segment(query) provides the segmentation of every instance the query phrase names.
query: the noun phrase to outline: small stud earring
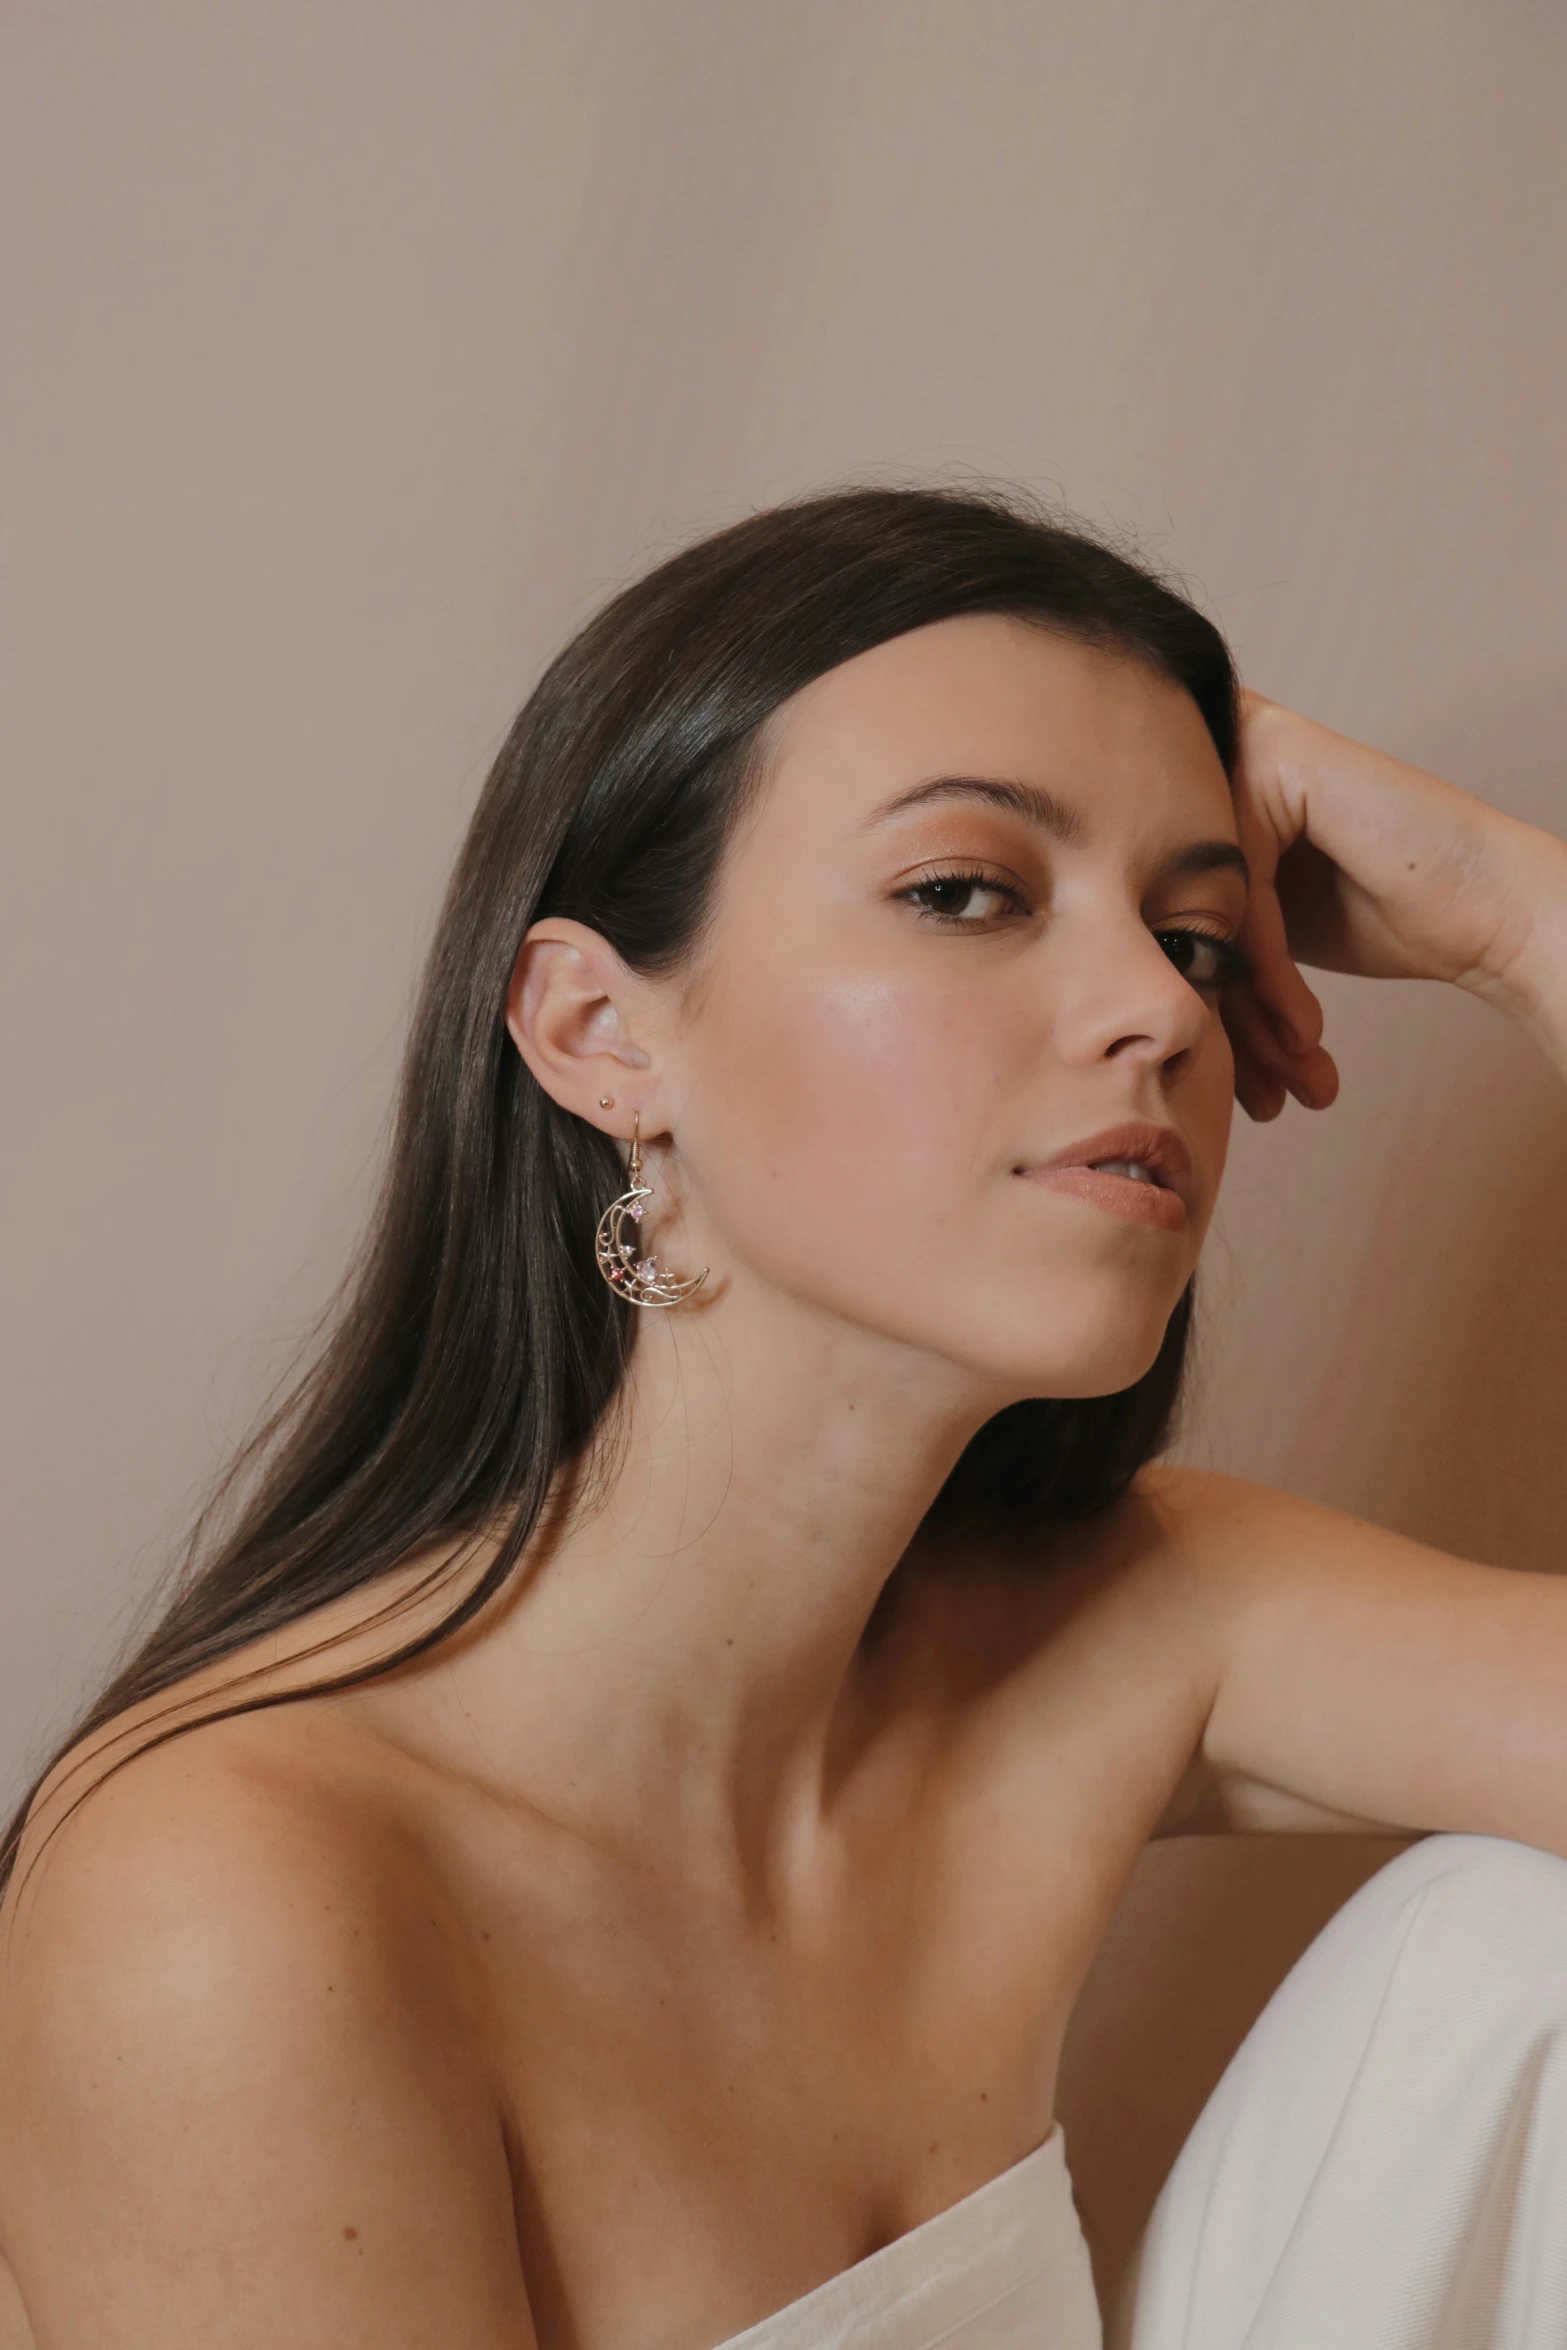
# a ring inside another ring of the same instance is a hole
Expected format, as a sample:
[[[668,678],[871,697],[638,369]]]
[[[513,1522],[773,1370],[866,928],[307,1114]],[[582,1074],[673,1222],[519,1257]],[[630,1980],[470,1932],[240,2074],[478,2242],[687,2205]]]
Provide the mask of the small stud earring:
[[[605,1108],[610,1108],[614,1106],[614,1097],[604,1095],[599,1097],[599,1106]]]

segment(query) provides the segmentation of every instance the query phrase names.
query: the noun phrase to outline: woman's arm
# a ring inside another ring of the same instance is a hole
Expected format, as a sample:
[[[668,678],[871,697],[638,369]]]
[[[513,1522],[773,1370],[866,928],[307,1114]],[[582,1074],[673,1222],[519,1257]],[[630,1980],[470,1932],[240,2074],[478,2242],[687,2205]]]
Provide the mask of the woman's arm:
[[[1243,935],[1259,968],[1256,987],[1234,997],[1227,1016],[1237,1060],[1237,1094],[1254,1118],[1275,1117],[1289,1092],[1310,1107],[1325,1107],[1336,1093],[1336,1071],[1321,1044],[1322,1010],[1297,968],[1302,963],[1364,976],[1442,979],[1474,992],[1522,1025],[1567,1076],[1567,845],[1422,771],[1350,740],[1256,695],[1247,694],[1236,796],[1239,832],[1252,872],[1252,901]]]
[[[1144,1473],[1162,1545],[1192,1568],[1206,1685],[1215,1691],[1200,1749],[1162,1832],[1230,1830],[1466,1830],[1523,1840],[1567,1856],[1567,1577],[1480,1566],[1283,1493],[1200,1472],[1162,1468]],[[1366,976],[1441,979],[1467,988],[1519,1022],[1567,1075],[1567,846],[1430,776],[1249,694],[1236,811],[1254,882],[1247,934],[1259,981],[1227,1014],[1237,1058],[1237,1094],[1255,1117],[1276,1116],[1288,1091],[1313,1108],[1332,1101],[1337,1076],[1321,1044],[1322,1015],[1297,962]]]
[[[1471,1831],[1523,1841],[1567,1856],[1567,1577],[1475,1564],[1286,1493],[1208,1472],[1159,1466],[1138,1480],[1151,1507],[1164,1569],[1184,1569],[1204,1683],[1214,1693],[1198,1752],[1158,1833]]]
[[[201,1732],[140,1760],[98,1790],[37,1862],[5,1948],[0,2034],[0,2232],[39,2341],[146,2350],[528,2350],[535,2342],[519,2263],[509,2173],[497,2113],[453,2006],[439,1937],[426,1911],[400,1920],[366,1844],[317,1804],[219,1766]]]

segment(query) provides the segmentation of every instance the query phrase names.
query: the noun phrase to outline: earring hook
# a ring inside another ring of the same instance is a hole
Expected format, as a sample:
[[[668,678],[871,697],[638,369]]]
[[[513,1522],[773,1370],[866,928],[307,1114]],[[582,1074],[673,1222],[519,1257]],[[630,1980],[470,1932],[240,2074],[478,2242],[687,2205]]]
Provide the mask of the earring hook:
[[[652,1191],[641,1179],[640,1110],[634,1112],[626,1190],[604,1210],[595,1234],[595,1252],[599,1270],[608,1284],[629,1303],[641,1306],[665,1307],[678,1304],[695,1291],[707,1277],[707,1266],[695,1275],[682,1277],[661,1271],[653,1254],[639,1256],[634,1242],[623,1237],[624,1225],[639,1226]]]

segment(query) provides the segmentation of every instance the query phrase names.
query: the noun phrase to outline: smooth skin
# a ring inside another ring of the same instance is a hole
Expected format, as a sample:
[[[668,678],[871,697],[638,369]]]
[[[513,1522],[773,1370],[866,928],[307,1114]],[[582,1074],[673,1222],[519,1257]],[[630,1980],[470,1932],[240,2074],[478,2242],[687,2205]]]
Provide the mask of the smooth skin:
[[[0,2238],[19,2287],[14,2340],[48,2350],[707,2350],[976,2188],[1047,2135],[1066,2020],[1138,1853],[1151,1836],[1204,1830],[1472,1829],[1567,1852],[1567,1581],[1472,1564],[1238,1480],[1155,1467],[1101,1520],[1009,1546],[917,1531],[968,1435],[1014,1398],[1109,1392],[1146,1370],[1208,1228],[1236,1095],[1255,1117],[1330,1102],[1337,1081],[1298,962],[1462,984],[1528,1028],[1567,1073],[1567,849],[1448,786],[1251,696],[1235,793],[1188,698],[1135,663],[988,615],[944,622],[879,647],[810,685],[769,724],[767,784],[732,842],[697,966],[653,983],[576,922],[541,920],[524,941],[507,1008],[516,1048],[558,1102],[623,1139],[639,1113],[661,1262],[714,1269],[690,1306],[643,1316],[617,1445],[558,1498],[530,1576],[446,1651],[356,1692],[197,1729],[103,1779],[143,1724],[101,1738],[40,1799],[8,1905],[0,2047]],[[1130,1118],[1175,1127],[1191,1156],[1185,1229],[1135,1221],[1042,1178],[1063,1147]],[[244,1657],[258,1692],[356,1662],[391,1644],[370,1610],[409,1596],[425,1560]],[[1257,960],[1256,984],[1222,984],[1222,948],[1237,936]],[[194,1716],[234,1664],[179,1693]]]

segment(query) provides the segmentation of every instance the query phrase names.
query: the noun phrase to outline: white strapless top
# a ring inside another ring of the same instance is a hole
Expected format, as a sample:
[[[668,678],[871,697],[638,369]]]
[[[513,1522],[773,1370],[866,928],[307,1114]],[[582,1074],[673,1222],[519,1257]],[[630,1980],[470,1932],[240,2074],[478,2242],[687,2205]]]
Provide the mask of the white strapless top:
[[[1058,2121],[1045,2141],[1028,2156],[950,2207],[719,2346],[719,2350],[938,2350],[1101,2350],[1101,2330],[1088,2253],[1072,2196]]]

